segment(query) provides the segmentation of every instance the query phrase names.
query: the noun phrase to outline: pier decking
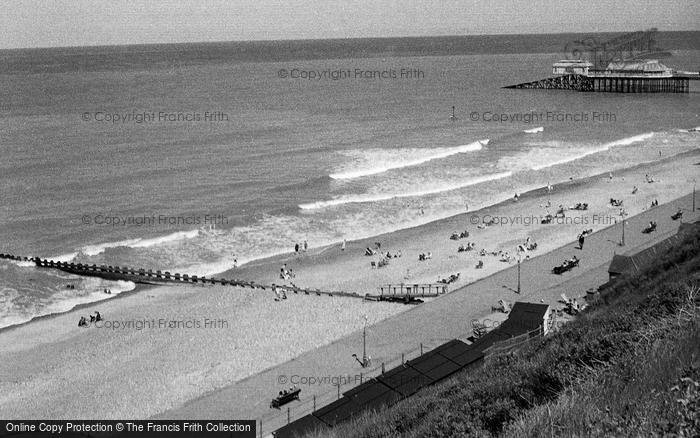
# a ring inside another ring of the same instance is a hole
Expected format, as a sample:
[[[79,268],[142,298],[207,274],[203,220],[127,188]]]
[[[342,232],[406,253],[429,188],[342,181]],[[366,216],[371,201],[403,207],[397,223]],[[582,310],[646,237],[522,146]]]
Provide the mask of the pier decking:
[[[441,283],[423,284],[394,284],[382,285],[377,288],[379,294],[366,294],[364,298],[368,300],[377,301],[385,301],[411,303],[418,302],[419,298],[437,297],[448,292],[448,288],[446,284]]]

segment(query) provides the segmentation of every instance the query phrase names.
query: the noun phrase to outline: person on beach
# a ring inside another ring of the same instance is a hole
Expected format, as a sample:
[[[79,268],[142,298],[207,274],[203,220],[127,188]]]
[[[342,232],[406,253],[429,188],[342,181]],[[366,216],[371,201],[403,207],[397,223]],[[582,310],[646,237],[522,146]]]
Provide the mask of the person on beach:
[[[304,252],[306,252],[308,248],[308,244],[306,240],[305,240],[303,244],[303,248]]]
[[[341,245],[341,251],[344,251],[346,247],[346,239],[344,239]]]
[[[635,186],[637,185],[633,186],[632,194],[636,194],[638,190],[637,186]]]
[[[579,237],[578,241],[579,243],[579,249],[583,250],[583,246],[585,238],[583,234],[582,233]]]
[[[294,249],[295,247],[295,253],[299,254],[297,253],[299,253],[299,249],[300,247],[298,243],[296,243]]]

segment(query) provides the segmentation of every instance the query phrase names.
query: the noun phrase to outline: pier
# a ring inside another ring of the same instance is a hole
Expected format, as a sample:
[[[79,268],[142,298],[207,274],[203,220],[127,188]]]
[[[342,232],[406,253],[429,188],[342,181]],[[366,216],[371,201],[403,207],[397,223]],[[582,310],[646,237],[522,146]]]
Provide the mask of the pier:
[[[510,89],[545,89],[568,90],[587,92],[643,93],[689,93],[690,87],[689,80],[696,79],[689,76],[651,77],[628,76],[606,72],[591,72],[587,75],[573,74],[547,78],[540,80],[503,87]]]
[[[696,72],[676,72],[655,60],[611,62],[604,70],[590,70],[591,63],[583,61],[573,61],[563,60],[553,64],[553,72],[556,76],[534,81],[503,87],[510,89],[546,89],[569,90],[585,92],[642,93],[690,93],[690,80],[700,80],[700,74]]]

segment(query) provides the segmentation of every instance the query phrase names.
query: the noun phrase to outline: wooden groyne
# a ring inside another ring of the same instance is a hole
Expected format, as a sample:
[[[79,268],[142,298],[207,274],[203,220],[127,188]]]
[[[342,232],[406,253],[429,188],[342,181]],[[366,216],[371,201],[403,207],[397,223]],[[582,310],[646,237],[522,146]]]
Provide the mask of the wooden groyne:
[[[214,284],[266,289],[266,287],[250,281],[232,280],[220,278],[209,278],[202,276],[166,272],[126,267],[65,262],[43,259],[36,257],[24,257],[0,253],[0,259],[19,261],[32,262],[38,267],[51,268],[78,275],[97,277],[115,281],[122,280],[145,284],[181,283],[194,284]]]
[[[274,285],[271,287],[276,287],[277,289],[282,290],[296,294],[314,295],[321,296],[327,296],[331,297],[335,296],[342,297],[365,298],[368,294],[364,295],[359,293],[338,291],[323,291],[319,289],[306,289],[302,288],[292,285]]]
[[[49,260],[36,257],[23,257],[10,254],[0,253],[0,259],[34,263],[38,267],[51,268],[78,275],[97,277],[114,281],[122,280],[136,283],[156,285],[163,284],[204,284],[243,287],[266,290],[271,287],[291,293],[307,295],[349,297],[365,299],[368,294],[338,291],[323,291],[319,289],[307,289],[298,287],[294,285],[275,285],[269,286],[261,285],[251,281],[234,280],[176,273],[165,271],[105,265],[86,264]]]

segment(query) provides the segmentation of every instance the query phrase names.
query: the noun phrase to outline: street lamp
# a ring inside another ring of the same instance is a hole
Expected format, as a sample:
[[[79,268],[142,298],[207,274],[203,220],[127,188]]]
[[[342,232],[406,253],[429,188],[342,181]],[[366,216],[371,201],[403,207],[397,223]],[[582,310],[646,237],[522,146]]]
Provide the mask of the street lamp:
[[[518,247],[516,251],[517,253],[517,293],[520,294],[521,292],[521,264],[522,252],[520,247]]]
[[[360,364],[363,368],[370,366],[370,360],[367,355],[366,350],[366,326],[368,319],[367,315],[363,315],[362,317],[364,321],[363,330],[363,353],[361,362],[358,358],[356,354],[352,355]]]
[[[625,217],[627,216],[627,212],[623,209],[620,210],[620,215],[622,218],[622,235],[621,239],[620,246],[625,246]]]
[[[692,210],[693,212],[696,211],[696,201],[695,197],[696,189],[696,180],[694,177],[693,182],[694,182],[693,189],[693,203]]]
[[[521,292],[521,265],[520,267],[521,261],[521,253],[519,250],[518,252],[517,268],[518,276],[517,289],[517,293],[520,294]]]

